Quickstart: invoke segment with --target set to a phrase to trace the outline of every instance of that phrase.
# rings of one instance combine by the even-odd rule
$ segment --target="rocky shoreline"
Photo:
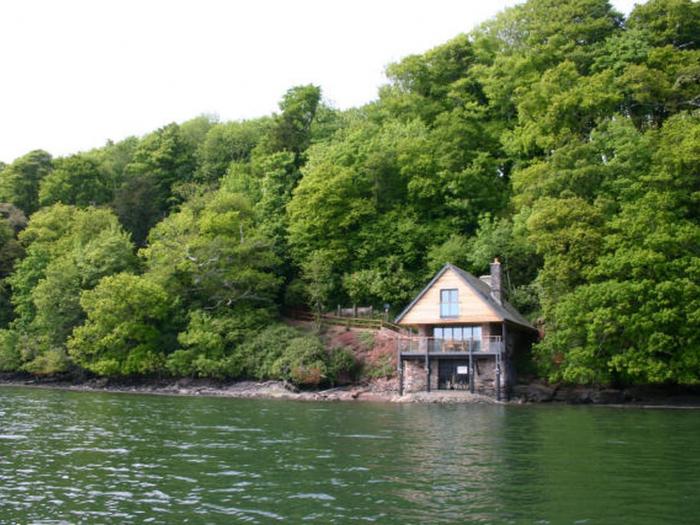
[[[539,382],[534,382],[529,384],[517,385],[513,388],[512,400],[524,403],[551,403],[629,406],[695,408],[700,408],[700,388],[694,387],[683,387],[672,385],[646,385],[623,388],[614,388],[603,386],[562,385],[550,385]]]
[[[350,385],[322,390],[310,391],[300,390],[293,385],[282,381],[220,381],[204,379],[193,379],[165,380],[161,379],[141,380],[110,380],[103,378],[95,378],[84,380],[77,380],[73,378],[43,378],[19,375],[0,376],[0,386],[16,386],[86,392],[126,393],[137,394],[176,395],[260,399],[277,399],[307,401],[352,401],[356,400],[369,401],[411,401],[410,397],[402,400],[398,394],[392,380],[378,380],[366,385]]]
[[[288,383],[280,381],[219,381],[204,379],[150,379],[117,381],[103,378],[79,379],[65,377],[43,378],[14,374],[0,376],[0,386],[15,386],[93,392],[222,397],[248,399],[272,399],[306,401],[357,401],[407,403],[429,403],[452,404],[460,403],[499,404],[537,404],[548,403],[610,405],[615,406],[648,407],[700,408],[700,389],[645,386],[622,389],[568,385],[551,385],[537,382],[515,386],[510,400],[500,402],[490,397],[461,391],[444,391],[420,392],[399,396],[395,379],[380,379],[364,384],[348,385],[317,391],[300,390]]]
[[[377,379],[365,384],[348,385],[316,391],[300,390],[293,385],[280,381],[241,381],[229,382],[201,379],[159,380],[160,379],[120,381],[97,378],[82,380],[71,378],[43,378],[21,375],[0,375],[0,386],[15,386],[85,392],[96,392],[165,395],[204,396],[249,399],[272,399],[306,401],[354,401],[408,403],[499,403],[492,398],[466,392],[444,391],[427,393],[423,392],[399,396],[395,379]]]

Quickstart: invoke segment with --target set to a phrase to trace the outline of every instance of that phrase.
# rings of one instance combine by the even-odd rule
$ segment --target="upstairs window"
[[[451,318],[458,317],[459,313],[459,308],[458,289],[442,289],[440,292],[440,314],[441,318]]]

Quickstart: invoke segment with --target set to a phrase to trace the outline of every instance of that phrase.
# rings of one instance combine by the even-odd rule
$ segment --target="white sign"
[[[457,369],[457,374],[460,375],[468,375],[468,367],[466,366],[458,366]]]

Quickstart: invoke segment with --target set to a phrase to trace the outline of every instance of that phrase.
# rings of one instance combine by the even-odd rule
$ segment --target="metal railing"
[[[452,340],[421,336],[397,337],[397,344],[400,353],[466,353],[471,352],[475,353],[484,352],[503,352],[503,344],[501,336],[483,336],[479,339]]]

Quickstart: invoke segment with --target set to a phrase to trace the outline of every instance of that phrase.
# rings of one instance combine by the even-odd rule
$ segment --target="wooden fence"
[[[325,313],[317,314],[307,311],[295,310],[286,312],[287,317],[303,321],[319,322],[320,324],[339,326],[377,330],[384,328],[394,331],[400,334],[407,334],[410,332],[405,328],[380,318],[352,317],[346,317]]]

